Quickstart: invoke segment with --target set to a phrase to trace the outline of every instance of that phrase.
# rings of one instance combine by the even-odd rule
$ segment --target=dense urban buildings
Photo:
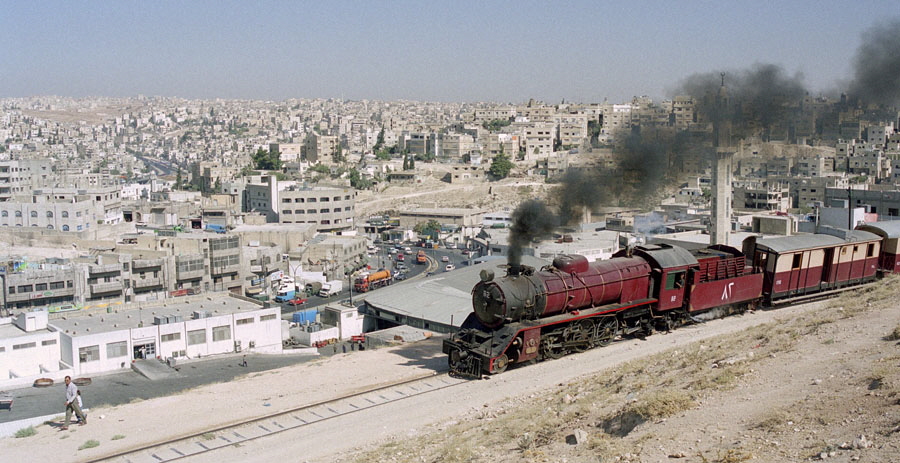
[[[114,370],[141,356],[186,357],[247,349],[281,349],[281,330],[272,301],[283,289],[344,288],[373,262],[389,266],[386,255],[372,256],[375,241],[400,240],[429,249],[460,248],[479,258],[507,255],[512,210],[525,199],[553,196],[554,187],[571,171],[602,173],[598,184],[618,189],[606,203],[581,211],[554,236],[530,244],[526,254],[542,259],[573,252],[602,260],[625,246],[665,232],[678,232],[681,239],[708,241],[711,228],[723,243],[734,245],[743,233],[794,233],[813,220],[838,226],[900,215],[900,137],[897,112],[848,111],[848,102],[805,98],[789,104],[788,116],[762,126],[742,117],[722,126],[708,111],[710,96],[679,96],[661,102],[643,96],[621,103],[548,104],[532,100],[519,104],[303,99],[278,102],[147,98],[35,98],[0,99],[0,262],[5,335],[0,341],[1,383],[41,374],[40,363],[67,365],[73,373]],[[168,310],[181,304],[212,304],[223,301],[215,322],[207,322],[203,310]],[[665,140],[658,158],[643,159],[648,140]],[[115,315],[136,310],[138,317],[119,323]],[[300,336],[308,341],[325,337],[328,330]],[[718,99],[720,111],[732,110],[728,98]],[[25,368],[15,366],[30,345]],[[447,320],[421,326],[452,326]],[[87,313],[88,324],[72,322]],[[207,341],[200,342],[200,323]]]

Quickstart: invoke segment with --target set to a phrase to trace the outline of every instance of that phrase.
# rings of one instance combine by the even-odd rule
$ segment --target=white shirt
[[[74,382],[70,382],[66,388],[66,404],[72,403],[75,399],[77,395],[78,389]]]

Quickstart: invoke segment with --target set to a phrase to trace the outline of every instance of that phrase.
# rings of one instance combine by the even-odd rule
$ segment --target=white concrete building
[[[281,323],[277,308],[266,309],[259,303],[244,298],[217,295],[209,297],[197,297],[151,305],[133,305],[110,312],[69,313],[67,317],[51,320],[49,327],[58,332],[60,363],[78,376],[95,374],[129,367],[132,360],[143,358],[195,358],[219,354],[248,351],[255,352],[278,353],[282,352]]]
[[[48,312],[26,312],[13,317],[0,319],[0,389],[11,387],[30,385],[36,379],[47,376],[70,374],[71,370],[66,370],[60,361],[59,333],[48,328]]]

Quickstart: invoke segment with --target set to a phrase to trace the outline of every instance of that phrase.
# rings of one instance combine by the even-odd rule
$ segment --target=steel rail
[[[228,423],[185,435],[177,436],[141,445],[88,460],[84,463],[96,463],[114,460],[130,462],[135,461],[145,461],[161,463],[178,460],[257,439],[357,412],[373,408],[437,390],[444,389],[469,382],[449,376],[446,369],[394,382],[346,395],[295,407],[273,413]],[[254,425],[258,425],[253,430],[255,435],[243,435],[235,431]],[[287,417],[293,415],[294,419],[289,423],[281,424],[273,421],[278,418]],[[337,411],[339,402],[347,402],[351,408],[345,411]],[[368,402],[360,406],[348,402],[362,397]],[[329,411],[329,416],[323,416],[312,410],[320,407]],[[317,418],[305,420],[295,415],[305,413],[309,413]],[[363,396],[372,394],[383,400],[379,403]],[[415,388],[416,383],[424,383],[428,386],[421,389]],[[405,385],[413,392],[406,392],[390,389],[402,389]],[[428,384],[428,380],[444,383],[436,386]],[[398,396],[391,398],[384,396],[391,392],[396,392]],[[206,437],[213,434],[220,434],[212,439]],[[182,450],[177,449],[175,444],[181,444]],[[263,426],[268,422],[272,422],[272,426]],[[220,435],[230,431],[228,437]],[[130,457],[145,456],[137,460]],[[186,445],[191,449],[183,449]]]

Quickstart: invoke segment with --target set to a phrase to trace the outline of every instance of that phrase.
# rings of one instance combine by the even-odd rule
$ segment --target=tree
[[[373,151],[378,151],[384,144],[384,136],[385,132],[383,126],[377,137],[376,143],[373,148]]]
[[[417,234],[422,235],[427,235],[431,237],[431,239],[437,239],[439,233],[441,229],[441,224],[437,221],[433,219],[426,222],[419,222],[414,226],[414,230]]]
[[[402,168],[404,171],[409,170],[409,159],[406,157],[404,157],[403,162]]]
[[[267,151],[261,148],[259,148],[256,153],[251,156],[256,169],[265,170],[280,170],[282,167],[282,163],[280,157],[280,153],[277,151]]]
[[[492,132],[496,132],[502,128],[510,125],[511,121],[508,119],[495,119],[483,122],[482,127]]]
[[[352,187],[356,189],[365,189],[370,188],[373,184],[371,180],[362,177],[362,176],[358,170],[352,167],[349,172],[349,179]]]
[[[214,193],[220,193],[221,191],[222,186],[221,177],[217,177],[215,182],[214,185]]]
[[[514,166],[511,160],[503,153],[498,153],[494,158],[490,167],[489,170],[492,175],[499,179],[506,178]]]
[[[392,159],[390,153],[386,150],[380,150],[375,153],[376,159],[383,160],[388,160]]]
[[[181,187],[183,180],[183,176],[181,167],[179,166],[176,173],[176,179],[174,187],[176,190],[181,188]]]
[[[415,158],[414,156],[410,156],[409,159],[409,166],[410,170],[414,170],[415,168]]]
[[[336,163],[342,163],[346,160],[345,159],[343,155],[342,147],[340,143],[338,143],[334,154],[333,155],[333,161]]]
[[[201,173],[199,162],[195,162],[190,164],[190,172],[191,176],[190,183],[191,189],[195,191],[199,191],[204,194],[207,193],[206,188]]]

